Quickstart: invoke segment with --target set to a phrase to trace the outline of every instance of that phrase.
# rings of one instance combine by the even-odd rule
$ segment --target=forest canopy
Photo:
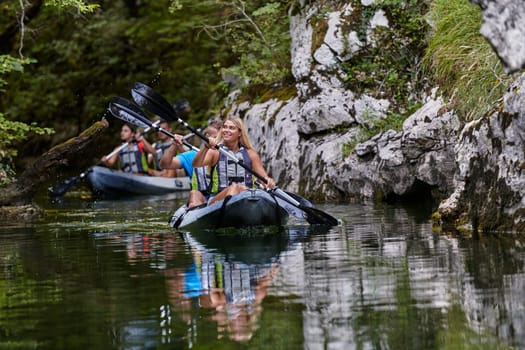
[[[278,83],[285,84],[290,78],[288,1],[244,1],[138,0],[89,1],[73,0],[35,0],[28,2],[8,0],[0,3],[0,102],[1,124],[12,121],[38,126],[34,131],[49,135],[22,142],[22,134],[8,145],[2,144],[2,150],[20,148],[23,154],[36,156],[46,149],[75,135],[106,114],[107,103],[114,96],[129,97],[132,84],[137,80],[149,84],[171,101],[181,98],[187,99],[193,108],[188,120],[200,127],[214,112],[231,88],[240,88],[250,83],[263,87]],[[102,144],[113,147],[116,133],[109,132]],[[1,160],[4,167],[11,160],[6,157]],[[24,136],[31,135],[29,128]]]

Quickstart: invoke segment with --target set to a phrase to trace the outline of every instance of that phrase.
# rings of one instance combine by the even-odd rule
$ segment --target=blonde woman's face
[[[228,120],[226,121],[225,121],[222,127],[222,135],[225,142],[231,141],[229,142],[231,142],[240,140],[239,139],[241,134],[239,129],[232,121]]]

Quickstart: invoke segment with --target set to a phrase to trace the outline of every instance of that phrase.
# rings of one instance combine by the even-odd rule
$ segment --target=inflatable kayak
[[[102,196],[146,195],[160,195],[180,191],[189,191],[191,188],[191,182],[189,177],[178,177],[172,178],[136,175],[99,166],[94,166],[89,171],[86,177],[89,185],[95,195]]]
[[[257,189],[248,189],[236,195],[228,197],[221,201],[216,202],[211,205],[205,205],[188,209],[186,204],[179,208],[173,215],[170,221],[170,226],[177,228],[220,228],[231,227],[238,228],[254,226],[281,226],[286,224],[289,215],[287,210],[283,207],[275,196],[263,190]]]

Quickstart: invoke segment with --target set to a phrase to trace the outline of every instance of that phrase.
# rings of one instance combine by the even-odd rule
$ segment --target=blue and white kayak
[[[225,198],[225,199],[206,206],[201,206],[188,209],[186,205],[179,208],[173,215],[170,221],[170,226],[177,228],[224,228],[229,227],[238,228],[258,226],[281,226],[286,224],[289,216],[288,211],[281,205],[279,200],[273,195],[266,191],[258,189],[248,189],[236,195]]]
[[[99,166],[94,166],[88,171],[87,180],[89,185],[95,195],[102,196],[150,195],[161,195],[181,191],[189,191],[191,188],[191,180],[187,177],[177,177],[173,178],[135,175],[131,173],[127,173]]]

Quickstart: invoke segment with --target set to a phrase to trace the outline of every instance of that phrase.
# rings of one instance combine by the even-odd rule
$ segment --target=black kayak
[[[115,196],[138,195],[161,195],[174,192],[183,191],[189,191],[191,188],[191,180],[187,177],[177,177],[173,178],[135,175],[131,173],[127,173],[110,169],[102,166],[95,166],[89,169],[87,176],[87,180],[94,194],[100,196]]]
[[[224,228],[229,227],[238,228],[258,226],[281,226],[287,223],[289,215],[287,210],[281,205],[279,200],[273,195],[266,191],[258,189],[248,189],[236,195],[228,197],[211,205],[205,205],[188,209],[186,205],[179,208],[173,215],[170,221],[170,226],[177,228]]]

